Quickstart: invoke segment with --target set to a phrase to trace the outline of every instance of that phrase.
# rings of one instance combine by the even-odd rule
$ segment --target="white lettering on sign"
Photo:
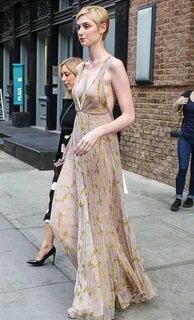
[[[18,88],[17,92],[18,100],[18,101],[22,101],[22,88]]]
[[[18,77],[17,80],[18,82],[22,82],[22,77]]]

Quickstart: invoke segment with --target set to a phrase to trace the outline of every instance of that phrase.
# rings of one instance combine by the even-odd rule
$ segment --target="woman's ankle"
[[[37,254],[36,259],[37,260],[41,260],[45,255],[46,254],[52,249],[53,245],[53,243],[47,244],[49,243],[45,243],[43,244],[42,244]]]
[[[47,243],[45,242],[41,244],[40,251],[43,250],[47,250],[48,248],[48,250],[52,248],[53,246],[53,242]]]

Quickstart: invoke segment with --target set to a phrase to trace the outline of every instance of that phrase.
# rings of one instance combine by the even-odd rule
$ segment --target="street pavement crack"
[[[62,284],[71,282],[69,280],[67,281],[68,280],[64,281],[58,282],[46,284],[28,287],[26,288],[22,288],[14,290],[8,290],[0,292],[0,296],[2,294],[10,293],[11,291],[11,293],[24,291],[33,289],[38,288],[50,286]]]
[[[181,262],[173,263],[165,265],[161,265],[154,267],[150,267],[146,268],[146,271],[155,271],[164,269],[168,269],[178,267],[190,265],[193,265],[194,263],[194,259],[192,260],[188,260]]]
[[[182,232],[183,233],[188,236],[192,238],[194,238],[194,234],[191,232],[187,230],[185,230],[174,225],[170,223],[166,222],[159,218],[152,217],[153,220],[156,221],[157,221],[162,224],[175,230],[176,231]]]

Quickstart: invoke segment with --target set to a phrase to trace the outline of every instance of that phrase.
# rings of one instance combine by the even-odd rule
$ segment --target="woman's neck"
[[[110,54],[105,50],[104,46],[93,46],[88,48],[89,52],[89,61],[91,64],[95,64],[103,62],[109,55],[110,57]]]

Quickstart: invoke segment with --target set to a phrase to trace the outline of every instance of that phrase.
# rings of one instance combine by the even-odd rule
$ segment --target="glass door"
[[[64,60],[72,56],[73,48],[72,28],[72,25],[70,24],[62,26],[59,29],[59,41],[58,60],[58,64],[59,64]],[[57,129],[60,130],[59,118],[60,116],[62,105],[62,100],[65,95],[64,88],[62,83],[60,79],[60,75],[59,74],[58,81],[58,87],[57,106]]]
[[[46,128],[46,124],[47,104],[47,98],[45,95],[45,85],[47,81],[47,58],[48,42],[46,34],[46,32],[39,32],[37,35],[37,68],[36,72],[37,76],[36,87],[36,95],[37,99],[36,104],[36,125],[41,127]]]
[[[9,118],[10,98],[10,96],[8,91],[9,77],[10,64],[9,59],[9,44],[7,43],[5,43],[3,49],[3,96],[5,115],[5,119],[8,120]]]
[[[24,89],[27,82],[27,74],[28,58],[28,44],[27,37],[23,37],[22,39],[21,37],[20,50],[20,62],[24,64]],[[25,91],[24,103],[24,111],[28,111],[27,110],[27,95]],[[19,110],[22,111],[23,111],[23,110]]]

